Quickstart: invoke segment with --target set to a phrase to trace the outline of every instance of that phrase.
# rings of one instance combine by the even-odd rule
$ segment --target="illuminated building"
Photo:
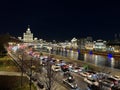
[[[75,38],[74,37],[71,41],[71,47],[76,48],[78,47],[77,43],[77,39]]]
[[[26,42],[33,42],[33,33],[31,33],[30,28],[28,25],[27,31],[24,33],[23,34],[23,41]]]
[[[93,46],[94,50],[99,50],[106,51],[106,41],[100,40],[96,40],[98,41],[94,41],[94,45]]]

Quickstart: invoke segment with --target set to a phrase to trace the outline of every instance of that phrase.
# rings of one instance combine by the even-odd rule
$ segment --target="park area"
[[[14,76],[4,75],[0,75],[0,90],[29,90],[30,89],[29,82],[30,82],[28,78],[27,77],[23,77],[22,80],[22,85],[21,82],[21,76]],[[0,58],[0,72],[4,71],[7,72],[20,72],[20,68],[16,66],[16,65],[9,56],[5,56],[5,57]],[[31,90],[36,90],[36,88],[32,83],[32,87]]]

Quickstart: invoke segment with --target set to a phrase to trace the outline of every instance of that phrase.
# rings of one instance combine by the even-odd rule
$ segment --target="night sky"
[[[79,38],[90,36],[92,36],[94,40],[98,39],[102,39],[109,40],[114,39],[115,32],[116,34],[120,33],[120,1],[118,2],[114,0],[113,1],[109,0],[105,1],[99,0],[94,1],[90,0],[55,0],[37,0],[39,1],[33,0],[4,0],[0,2],[0,34],[9,33],[16,37],[21,36],[24,34],[22,33],[26,31],[28,25],[30,25],[31,30],[35,37],[36,37],[48,40],[70,40],[74,37]]]

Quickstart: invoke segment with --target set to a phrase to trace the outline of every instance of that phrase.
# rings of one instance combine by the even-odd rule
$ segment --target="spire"
[[[30,25],[28,25],[27,31],[30,31]]]

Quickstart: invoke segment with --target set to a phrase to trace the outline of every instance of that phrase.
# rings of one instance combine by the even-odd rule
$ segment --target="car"
[[[104,90],[106,89],[101,89],[97,86],[88,84],[87,86],[87,90]]]
[[[63,79],[63,83],[67,85],[72,89],[77,89],[78,88],[77,84],[73,78],[72,77],[68,77],[68,78]]]
[[[84,80],[87,84],[97,86],[99,86],[99,82],[91,77],[86,77],[88,78],[84,78]]]
[[[69,66],[67,65],[63,65],[62,64],[61,69],[63,72],[69,71]]]
[[[91,77],[91,75],[96,74],[96,72],[89,70],[87,71],[79,72],[80,75],[84,77]]]
[[[109,76],[111,77],[108,77],[102,80],[101,83],[104,87],[105,86],[112,88],[115,87],[115,88],[120,86],[120,79],[113,76]]]
[[[71,71],[78,73],[76,72],[81,72],[83,69],[83,67],[76,67],[71,69],[73,70]]]
[[[73,77],[69,71],[65,72],[64,72],[63,76],[65,77],[63,78]]]
[[[110,88],[114,86],[114,83],[108,79],[103,79],[105,80],[99,81],[100,85],[108,87],[110,87]]]
[[[88,77],[90,74],[91,73],[85,72],[80,72],[79,74],[83,77]]]
[[[108,79],[111,79],[114,83],[115,86],[120,86],[120,77],[115,75],[116,76],[112,76]]]
[[[58,65],[52,65],[52,70],[56,72],[59,71],[61,71],[61,67]]]

